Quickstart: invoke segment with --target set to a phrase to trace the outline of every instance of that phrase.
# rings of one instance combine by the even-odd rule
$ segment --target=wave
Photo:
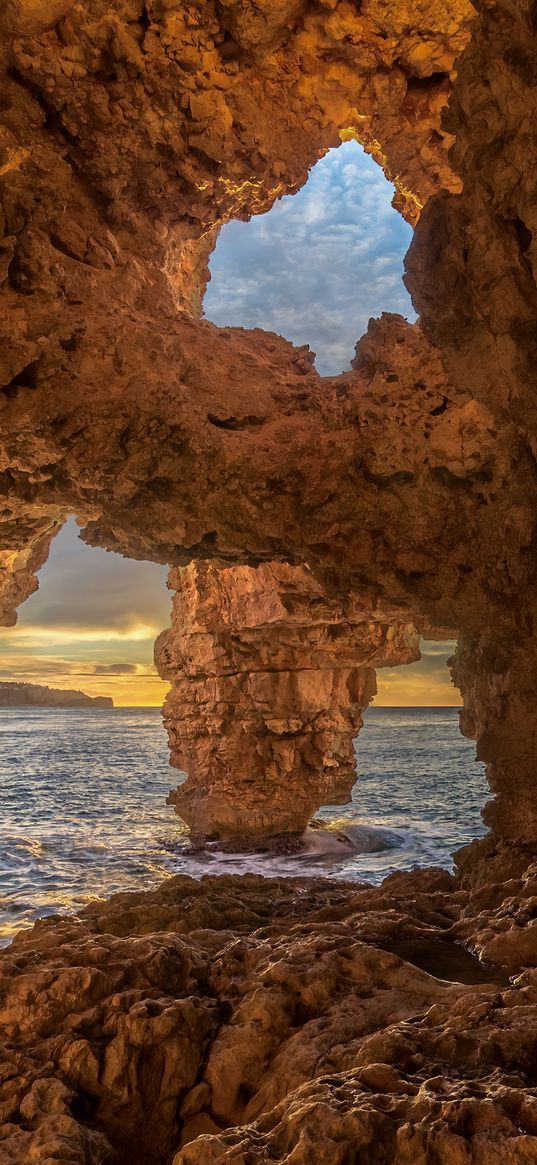
[[[385,828],[361,824],[346,824],[341,828],[308,827],[302,836],[303,846],[302,852],[314,856],[333,855],[343,857],[361,853],[379,853],[385,850],[400,847],[402,842],[401,833]]]

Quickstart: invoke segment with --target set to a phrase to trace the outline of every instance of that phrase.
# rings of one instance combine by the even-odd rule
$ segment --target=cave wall
[[[126,1],[117,5],[9,0],[0,17],[1,118],[0,457],[2,585],[8,622],[17,601],[30,593],[52,529],[70,512],[80,517],[88,542],[171,565],[212,558],[216,566],[307,563],[327,597],[372,593],[383,620],[395,606],[408,622],[456,626],[469,636],[489,628],[513,646],[525,639],[535,587],[535,421],[533,399],[536,319],[533,71],[535,20],[531,3],[407,6],[289,1],[262,6],[221,0],[214,4]],[[220,223],[267,209],[280,193],[298,188],[319,154],[345,136],[358,136],[397,183],[397,204],[417,227],[407,262],[407,281],[421,317],[421,328],[389,316],[371,325],[349,375],[320,379],[309,354],[265,333],[217,329],[197,318],[209,251]]]
[[[434,188],[461,188],[446,159],[451,137],[441,127],[441,113],[452,87],[454,61],[468,40],[473,13],[469,5],[415,4],[407,16],[377,4],[285,3],[280,4],[125,2],[109,7],[100,0],[87,4],[9,0],[0,17],[0,72],[2,79],[0,264],[2,545],[14,552],[29,546],[29,521],[43,523],[52,506],[63,505],[100,528],[91,535],[114,547],[111,530],[100,529],[101,512],[110,513],[110,483],[125,478],[116,501],[141,512],[149,499],[127,484],[134,445],[138,460],[150,434],[185,478],[199,372],[214,382],[210,364],[216,359],[224,374],[215,394],[228,396],[225,368],[235,381],[238,363],[251,381],[271,374],[289,381],[273,401],[279,416],[295,410],[304,358],[287,351],[280,369],[271,342],[259,361],[245,337],[227,337],[228,359],[205,328],[185,328],[176,310],[196,315],[216,230],[223,221],[268,209],[277,195],[302,185],[310,165],[343,135],[357,134],[399,184],[399,203],[412,218]],[[176,562],[178,544],[210,553],[214,520],[201,531],[162,531],[152,546],[134,546],[133,528],[116,536],[124,552]],[[177,401],[172,424],[157,419],[169,410],[158,400],[155,416],[138,417],[149,397],[163,390]],[[140,469],[155,482],[153,496],[169,487],[166,466],[153,452]],[[229,555],[244,557],[248,547],[235,537]]]
[[[217,700],[194,724],[178,716],[174,702],[190,672],[189,694],[205,700],[209,684],[231,706],[228,668],[245,663],[263,682],[238,714],[239,734],[226,736],[234,764],[252,718],[265,741],[264,684],[276,701],[280,684],[265,667],[277,627],[282,676],[295,676],[306,658],[332,677],[331,629],[343,627],[349,673],[372,666],[371,643],[386,651],[385,627],[447,625],[462,628],[453,675],[464,695],[463,730],[477,739],[495,798],[485,811],[493,834],[458,856],[460,877],[429,870],[394,876],[377,888],[263,879],[171,879],[156,891],[92,903],[76,918],[44,919],[0,960],[2,1151],[9,1161],[125,1162],[142,1153],[152,1165],[236,1162],[322,1165],[382,1157],[387,1165],[532,1163],[537,1159],[535,847],[535,281],[535,5],[532,0],[476,0],[476,7],[290,0],[203,3],[6,0],[0,13],[1,122],[0,582],[6,621],[31,588],[51,536],[68,513],[78,514],[90,543],[186,568],[174,574],[176,621],[157,649],[173,680],[170,723],[173,748],[191,751],[191,788],[200,789]],[[307,353],[261,332],[220,331],[196,319],[209,250],[220,222],[267,208],[280,190],[299,185],[316,156],[350,130],[398,177],[398,204],[417,225],[406,271],[422,327],[389,316],[371,325],[348,375],[320,380]],[[246,602],[256,570],[271,598],[268,607]],[[461,969],[461,943],[486,961],[475,965]],[[340,757],[331,720],[326,743]],[[291,587],[296,606],[278,606]]]
[[[485,808],[483,816],[498,840],[505,845],[535,846],[537,839],[536,817],[537,807],[536,787],[537,781],[536,755],[535,686],[537,645],[534,636],[527,635],[517,640],[499,635],[494,631],[487,631],[479,635],[464,637],[452,662],[452,675],[463,696],[463,708],[460,714],[460,723],[463,734],[477,741],[477,758],[485,763],[487,776],[494,798]]]

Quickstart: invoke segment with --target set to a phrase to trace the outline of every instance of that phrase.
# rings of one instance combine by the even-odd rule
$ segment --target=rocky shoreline
[[[346,798],[355,773],[351,743],[374,690],[374,669],[416,659],[419,636],[460,634],[451,674],[463,698],[461,729],[476,742],[493,795],[483,814],[491,835],[458,855],[458,878],[434,869],[392,876],[377,888],[253,878],[173,878],[151,894],[122,894],[19,935],[0,958],[0,1165],[534,1165],[537,1161],[537,633],[537,324],[537,10],[535,0],[396,4],[318,0],[8,0],[0,6],[0,494],[0,623],[11,627],[62,524],[75,514],[88,545],[167,565],[175,597],[171,629],[157,643],[157,666],[173,685],[164,712],[174,767],[188,767],[188,781],[170,796],[196,835],[229,839],[299,832],[317,806]],[[394,204],[415,227],[404,275],[420,322],[386,314],[370,324],[347,374],[319,378],[310,350],[258,329],[219,328],[200,318],[208,259],[221,224],[268,210],[281,194],[297,190],[320,155],[350,137],[359,140],[395,182]]]
[[[46,919],[19,935],[0,957],[3,1054],[0,1161],[60,1161],[75,1165],[214,1165],[223,1161],[239,1165],[344,1165],[349,1161],[414,1165],[420,1162],[527,1165],[537,1159],[537,1094],[534,1068],[537,1050],[537,928],[531,917],[537,890],[537,862],[507,878],[476,886],[436,869],[393,875],[378,887],[350,885],[322,879],[265,879],[251,875],[239,877],[172,878],[150,893],[119,894],[90,904],[75,917]],[[491,853],[482,845],[483,863],[505,874],[509,853]]]

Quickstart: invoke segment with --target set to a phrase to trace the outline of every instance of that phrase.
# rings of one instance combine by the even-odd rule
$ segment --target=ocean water
[[[485,832],[479,811],[489,796],[482,766],[474,761],[474,745],[459,735],[456,709],[369,709],[356,748],[359,778],[350,805],[323,808],[318,815],[325,828],[310,834],[307,849],[298,855],[223,855],[211,850],[189,854],[187,831],[164,799],[181,775],[169,768],[167,744],[158,708],[123,708],[111,710],[0,709],[0,944],[6,943],[19,928],[29,926],[36,918],[78,908],[91,897],[108,896],[117,890],[151,888],[168,875],[254,871],[266,875],[313,875],[376,882],[392,871],[432,864],[452,868],[452,851]]]

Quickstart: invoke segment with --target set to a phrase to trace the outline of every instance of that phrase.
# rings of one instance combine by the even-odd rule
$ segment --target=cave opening
[[[234,221],[222,228],[210,261],[211,277],[204,300],[205,315],[217,325],[271,329],[298,345],[307,344],[316,352],[316,366],[321,375],[333,375],[348,367],[356,341],[366,331],[369,317],[385,311],[397,312],[414,322],[416,315],[402,279],[404,255],[412,238],[412,228],[392,206],[394,190],[378,164],[352,139],[321,157],[298,194],[281,197],[267,214],[254,216],[249,222]],[[320,824],[354,836],[355,845],[371,846],[371,853],[359,854],[367,876],[384,876],[388,869],[437,863],[449,868],[453,851],[486,831],[480,813],[488,793],[483,766],[474,760],[474,746],[460,734],[457,710],[462,701],[451,683],[446,665],[456,643],[423,642],[421,662],[378,672],[379,697],[365,713],[365,727],[356,742],[358,778],[347,806],[327,804],[315,816]],[[319,833],[315,850],[322,855],[324,843]]]
[[[79,540],[73,519],[53,543],[50,560],[42,571],[41,590],[23,606],[17,631],[6,642],[4,674],[64,689],[81,685],[88,693],[114,693],[121,717],[88,734],[86,718],[80,746],[87,782],[73,785],[70,759],[62,760],[60,727],[54,738],[39,724],[32,753],[18,759],[19,775],[30,790],[38,762],[52,779],[28,798],[24,820],[15,805],[10,842],[46,886],[44,903],[32,890],[25,906],[14,889],[10,926],[21,905],[22,924],[89,893],[108,892],[179,869],[194,872],[186,857],[187,827],[164,806],[170,782],[159,708],[168,685],[159,680],[152,662],[153,640],[170,619],[164,567],[89,548]],[[260,327],[281,333],[296,345],[309,344],[317,353],[317,370],[331,376],[349,365],[357,339],[366,331],[368,318],[386,310],[416,318],[402,280],[403,258],[413,231],[392,206],[393,189],[378,166],[353,140],[321,157],[299,194],[282,198],[267,214],[224,226],[211,260],[211,279],[204,302],[206,316],[220,326]],[[414,706],[415,725],[408,724],[409,711],[376,706],[366,713],[366,730],[357,745],[360,776],[349,811],[334,819],[334,804],[319,811],[319,823],[329,822],[333,836],[348,823],[357,843],[353,870],[379,881],[390,868],[449,862],[449,852],[469,837],[463,828],[453,837],[445,823],[430,845],[430,820],[404,822],[415,807],[415,788],[423,774],[409,732],[425,714]],[[266,872],[303,873],[341,870],[344,876],[354,876],[348,860],[310,836],[301,867],[283,845],[278,855],[265,855]],[[255,732],[276,736],[281,755],[290,750],[296,728],[281,709],[238,739],[238,754],[256,750]],[[464,749],[466,762],[471,748],[459,735],[455,712],[450,718],[450,760],[447,738],[442,742],[445,777]],[[297,757],[308,751],[325,712],[319,709],[299,727]],[[382,843],[363,851],[356,836],[356,811]],[[231,869],[256,869],[257,857],[230,853]],[[62,869],[47,870],[50,849],[60,849]],[[71,856],[67,857],[51,818],[58,819]],[[173,756],[175,726],[171,720],[172,763],[183,769]],[[392,752],[402,745],[395,769]],[[428,811],[434,814],[434,796],[430,793]],[[321,763],[315,744],[312,765]],[[109,860],[115,867],[115,880],[110,878]],[[99,804],[99,823],[91,818]],[[471,836],[484,832],[479,822]],[[381,769],[388,777],[380,788]],[[443,691],[450,689],[446,672]]]
[[[309,822],[323,781],[341,812],[353,773],[355,732],[365,707],[356,804],[371,823],[373,795],[409,840],[405,867],[367,887],[335,853],[284,849],[246,853],[209,844],[195,853],[165,797],[171,776],[158,707],[0,711],[0,783],[5,790],[0,875],[14,876],[0,905],[19,927],[56,910],[2,954],[2,1148],[12,1165],[38,1160],[150,1165],[383,1163],[537,1161],[537,866],[535,678],[537,432],[534,403],[537,236],[535,143],[537,2],[388,4],[383,0],[131,0],[127,3],[8,0],[0,8],[2,95],[0,292],[3,302],[0,587],[6,621],[30,593],[55,527],[69,511],[87,522],[87,542],[134,558],[173,563],[174,617],[157,650],[175,693],[167,708],[175,768],[190,756],[190,817],[224,827],[252,815],[263,830]],[[222,329],[198,318],[204,265],[219,224],[269,205],[277,190],[298,188],[308,167],[347,124],[395,176],[400,205],[417,224],[405,264],[424,330],[392,314],[371,324],[351,373],[321,381],[305,352],[262,330]],[[322,217],[331,189],[270,252],[285,251],[286,269],[273,275],[274,323],[266,290],[256,320],[316,349],[320,371],[346,368],[369,315],[393,307],[384,290],[375,304],[350,293],[371,288],[373,263],[342,279],[343,259],[378,241],[379,216],[360,221],[367,238]],[[136,652],[158,620],[130,606],[128,579],[96,585],[90,553],[70,582],[80,600],[77,617],[60,578],[47,615],[20,620],[35,680],[54,667],[62,684],[136,685],[144,679]],[[421,632],[451,627],[460,629],[453,674],[464,701],[461,728],[477,741],[493,796],[483,815],[492,833],[468,846],[454,879],[445,869],[425,868],[452,839],[438,831],[438,796],[448,795],[456,848],[469,768],[452,758],[473,749],[457,736],[456,712],[433,702],[430,670],[405,706],[396,707],[389,672],[408,680]],[[312,284],[322,285],[324,308],[312,311]],[[305,877],[197,877],[232,872]],[[353,316],[345,341],[331,326]],[[293,318],[300,282],[305,287],[300,319]],[[311,244],[305,258],[294,248],[301,235]],[[378,770],[364,763],[368,736]],[[369,711],[377,671],[381,698]],[[301,229],[310,216],[318,242]],[[76,916],[81,900],[102,897]]]
[[[404,256],[412,239],[412,228],[391,205],[395,189],[378,165],[355,140],[349,140],[328,151],[311,170],[307,181],[296,194],[282,196],[266,214],[253,216],[249,222],[233,221],[222,227],[209,263],[211,278],[204,297],[205,316],[219,326],[237,326],[275,331],[298,346],[308,344],[316,354],[316,366],[321,375],[334,375],[349,367],[357,340],[365,333],[369,318],[384,312],[400,313],[412,322],[416,317],[410,297],[402,281]]]
[[[78,526],[72,517],[52,541],[49,557],[39,574],[39,588],[20,608],[17,625],[0,629],[0,779],[3,814],[2,865],[0,885],[0,947],[40,917],[77,909],[90,898],[157,882],[168,873],[171,849],[186,831],[164,806],[169,786],[168,756],[160,709],[167,685],[161,681],[152,662],[155,636],[169,619],[170,600],[166,588],[166,568],[150,562],[138,562],[87,545],[78,536]]]

